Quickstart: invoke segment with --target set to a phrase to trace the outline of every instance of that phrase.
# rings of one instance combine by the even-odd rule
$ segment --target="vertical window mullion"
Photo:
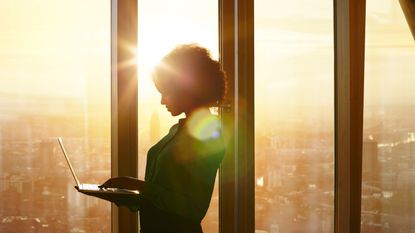
[[[222,66],[226,73],[228,78],[228,91],[227,100],[230,107],[222,110],[222,117],[224,128],[224,134],[227,145],[226,155],[220,170],[220,233],[236,232],[240,233],[249,232],[254,232],[254,131],[254,45],[253,0],[239,0],[231,1],[219,0],[219,15],[220,59]]]
[[[254,19],[254,0],[243,0],[238,2],[237,9],[237,18],[238,22],[237,27],[237,46],[236,59],[238,72],[236,77],[238,82],[237,93],[238,102],[237,103],[237,114],[235,115],[238,119],[236,126],[238,129],[238,185],[238,218],[238,232],[242,232],[250,233],[255,231],[255,193],[254,138]]]
[[[363,96],[364,74],[365,29],[365,28],[365,0],[334,0],[335,62],[335,233],[360,233],[361,187],[363,116]]]
[[[234,123],[234,103],[235,83],[234,78],[235,72],[234,68],[235,38],[234,1],[219,0],[219,49],[220,61],[222,68],[226,73],[228,81],[227,94],[226,98],[227,104],[223,109],[222,107],[221,115],[225,141],[226,145],[226,153],[221,165],[219,175],[219,227],[220,233],[231,233],[236,232],[236,204],[235,200],[236,192],[236,166],[235,162],[234,133],[235,128]]]
[[[111,176],[128,176],[137,177],[138,173],[137,168],[138,155],[137,110],[138,93],[137,76],[137,69],[135,59],[135,49],[137,45],[137,0],[111,0],[111,103]],[[132,213],[126,208],[119,208],[113,204],[112,207],[112,233],[123,233],[138,232],[138,217],[137,213]]]

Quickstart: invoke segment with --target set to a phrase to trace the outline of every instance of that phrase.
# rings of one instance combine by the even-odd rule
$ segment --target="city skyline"
[[[41,232],[109,232],[111,227],[111,215],[109,203],[79,194],[73,187],[74,182],[57,147],[56,137],[62,135],[83,181],[102,183],[111,175],[111,114],[110,4],[101,0],[42,1],[38,0],[2,1],[0,11],[0,136],[0,232],[18,228],[22,233],[34,228]],[[335,172],[334,123],[334,65],[333,2],[305,0],[292,2],[280,0],[255,0],[255,130],[253,134],[255,142],[255,228],[262,233],[334,232],[334,176]],[[399,233],[415,231],[415,225],[410,221],[415,215],[415,152],[415,93],[413,77],[415,73],[415,44],[397,0],[367,0],[363,149],[362,214],[362,233]],[[130,64],[138,67],[138,176],[143,179],[147,150],[185,115],[172,117],[160,103],[160,97],[151,80],[151,68],[177,44],[196,42],[210,49],[214,58],[218,60],[218,5],[213,1],[150,1],[139,1],[138,47],[129,49],[136,54],[137,61]],[[217,184],[203,226],[206,233],[216,233],[219,227],[219,194]]]

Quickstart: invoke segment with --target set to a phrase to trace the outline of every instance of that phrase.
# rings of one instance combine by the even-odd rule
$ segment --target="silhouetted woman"
[[[208,49],[191,44],[177,47],[163,58],[153,73],[153,79],[157,89],[161,94],[161,102],[174,117],[185,112],[186,118],[180,119],[178,123],[172,126],[168,134],[148,151],[145,177],[145,181],[129,177],[118,177],[110,179],[101,186],[106,187],[114,187],[140,190],[140,197],[127,203],[118,203],[114,200],[119,205],[128,205],[130,209],[134,209],[140,212],[141,233],[186,232],[197,233],[202,232],[201,223],[208,209],[212,194],[217,170],[224,156],[224,144],[218,118],[210,113],[209,108],[218,104],[223,100],[226,89],[226,78],[218,62],[212,59]]]

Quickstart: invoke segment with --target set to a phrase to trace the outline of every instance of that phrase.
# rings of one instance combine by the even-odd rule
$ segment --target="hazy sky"
[[[101,77],[105,82],[93,82],[99,89],[103,84],[108,85],[109,75],[110,24],[110,8],[108,4],[102,4],[102,0],[90,0],[86,1],[78,0],[65,1],[29,0],[17,0],[13,1],[0,1],[0,92],[15,93],[19,95],[84,96],[86,88],[86,76]]]
[[[83,98],[87,96],[98,98],[109,95],[110,67],[110,8],[109,1],[95,0],[16,0],[0,2],[0,93],[8,93],[24,96],[38,95],[76,97]],[[333,75],[332,1],[327,0],[321,1],[304,0],[300,1],[266,0],[257,0],[255,4],[256,50],[255,57],[256,85],[258,106],[271,98],[276,105],[290,105],[313,104],[332,105]],[[179,43],[196,42],[211,49],[214,57],[218,58],[217,37],[217,4],[210,0],[192,1],[188,0],[171,1],[141,0],[139,4],[139,26],[138,61],[141,97],[148,100],[159,98],[149,78],[149,72],[160,57]],[[368,5],[366,78],[367,98],[374,99],[382,98],[384,102],[396,102],[407,101],[415,91],[411,88],[415,57],[414,41],[411,36],[397,1],[393,0],[368,0]]]

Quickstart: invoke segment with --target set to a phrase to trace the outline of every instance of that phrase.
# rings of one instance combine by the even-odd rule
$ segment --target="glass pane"
[[[415,232],[415,117],[415,43],[398,1],[392,0],[367,0],[366,33],[365,86],[364,127],[362,185],[362,223],[361,228],[363,233],[378,232],[389,233],[406,232]]]
[[[274,233],[297,232],[333,232],[334,170],[334,87],[333,22],[333,1],[312,1],[306,0],[294,1],[272,0],[260,0],[255,2],[255,154],[256,183],[255,196],[256,231]]]
[[[205,0],[191,1],[183,0],[172,1],[158,0],[142,0],[138,2],[138,59],[139,97],[138,101],[139,131],[139,178],[144,180],[147,154],[148,150],[165,135],[173,124],[177,123],[178,119],[186,117],[184,114],[174,117],[160,104],[161,97],[154,85],[151,77],[151,73],[154,67],[160,60],[166,54],[179,44],[196,43],[210,50],[214,59],[218,59],[218,5],[217,1]],[[210,206],[207,214],[202,223],[204,233],[214,233],[218,232],[218,183],[217,181]]]
[[[110,5],[109,1],[93,0],[79,0],[63,1],[47,0],[41,1],[15,0],[1,2],[0,13],[0,203],[0,232],[110,232],[110,205],[106,202],[79,193],[74,189],[75,184],[59,146],[56,137],[62,136],[67,150],[81,182],[90,183],[101,183],[110,176]]]

